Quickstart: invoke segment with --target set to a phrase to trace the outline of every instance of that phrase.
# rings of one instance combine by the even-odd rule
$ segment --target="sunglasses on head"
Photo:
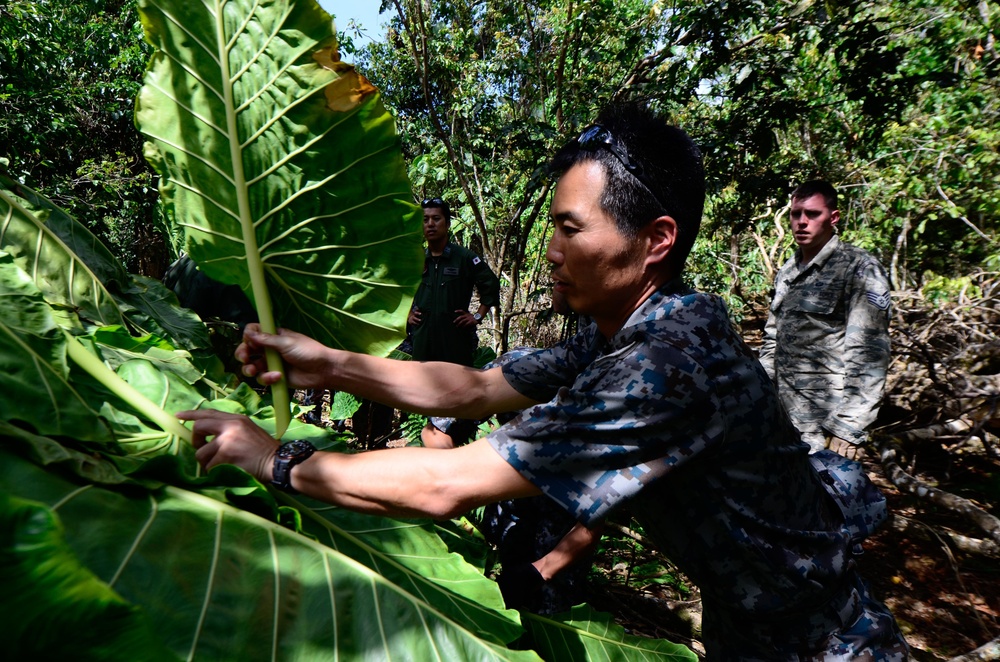
[[[443,199],[439,197],[433,198],[426,198],[422,200],[421,206],[425,208],[430,207],[437,207],[441,208],[445,206],[445,203]]]
[[[640,165],[630,159],[626,148],[608,129],[600,125],[595,124],[583,130],[576,140],[582,150],[593,151],[603,148],[612,153],[629,173],[648,191],[665,211],[667,207],[654,191],[652,186],[645,176]]]

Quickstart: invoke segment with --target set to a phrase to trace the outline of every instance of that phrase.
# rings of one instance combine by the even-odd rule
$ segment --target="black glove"
[[[538,570],[530,562],[523,562],[504,567],[497,580],[507,608],[533,610],[540,601],[541,597],[541,590],[545,582]]]

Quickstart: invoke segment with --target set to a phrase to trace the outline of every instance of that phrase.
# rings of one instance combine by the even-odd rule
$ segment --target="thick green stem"
[[[243,164],[243,157],[232,89],[233,81],[229,67],[228,50],[225,23],[225,11],[217,11],[216,35],[220,51],[224,56],[220,62],[223,84],[222,88],[225,101],[227,129],[229,135],[230,153],[242,235],[256,311],[261,329],[264,333],[273,334],[277,331],[264,272],[263,260],[260,254],[250,205],[247,185]],[[274,350],[268,348],[265,353],[268,370],[281,373],[281,379],[270,387],[275,414],[275,438],[280,439],[290,423],[290,399],[284,373],[284,368],[280,354]]]
[[[66,332],[68,355],[74,362],[108,389],[128,403],[139,413],[157,425],[166,433],[192,442],[192,433],[173,415],[166,412],[135,389],[106,365],[102,360],[91,353],[73,336]]]

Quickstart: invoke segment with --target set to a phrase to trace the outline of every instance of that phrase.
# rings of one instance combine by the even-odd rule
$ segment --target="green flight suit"
[[[480,303],[490,308],[498,306],[500,285],[497,277],[483,260],[470,250],[449,242],[440,256],[433,256],[426,250],[423,278],[413,303],[420,311],[421,323],[412,329],[414,360],[443,361],[471,366],[478,343],[475,326],[465,328],[454,325],[457,310],[468,311],[474,288],[478,294]]]

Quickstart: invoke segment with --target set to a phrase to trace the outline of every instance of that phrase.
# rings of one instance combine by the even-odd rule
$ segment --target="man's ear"
[[[661,266],[666,263],[669,253],[677,242],[678,229],[676,221],[670,216],[664,215],[654,220],[641,230],[647,245],[646,264],[650,266],[657,265]]]
[[[831,226],[836,226],[840,219],[840,215],[839,210],[833,210],[831,213],[830,222]]]

